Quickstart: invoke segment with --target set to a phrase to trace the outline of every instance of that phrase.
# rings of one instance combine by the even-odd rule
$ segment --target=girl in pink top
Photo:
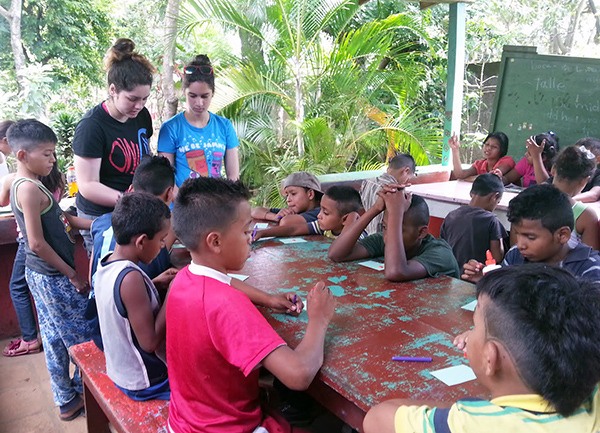
[[[501,177],[505,185],[510,184],[520,185],[524,187],[545,182],[549,178],[549,174],[554,160],[559,151],[558,138],[551,130],[549,132],[536,135],[528,138],[526,142],[526,152],[524,157],[518,162],[514,168],[507,173],[493,172]]]
[[[471,167],[467,169],[463,169],[461,164],[459,150],[460,144],[455,134],[449,139],[449,145],[452,149],[453,161],[453,178],[458,179],[462,179],[473,178],[478,175],[498,170],[503,174],[509,172],[516,164],[511,156],[506,156],[509,142],[508,137],[502,132],[489,133],[483,144],[483,153],[485,158],[474,162]]]

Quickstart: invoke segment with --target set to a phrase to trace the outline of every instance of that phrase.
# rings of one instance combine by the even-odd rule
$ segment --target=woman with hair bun
[[[558,156],[551,170],[553,178],[551,183],[561,191],[568,195],[571,203],[574,215],[575,225],[573,232],[576,237],[584,243],[597,250],[600,246],[600,241],[598,231],[598,217],[596,213],[592,208],[588,208],[587,205],[574,199],[583,189],[594,173],[596,167],[595,160],[595,156],[583,146],[576,145],[565,148]]]
[[[108,50],[104,60],[107,73],[108,91],[109,95],[107,99],[87,112],[77,126],[73,140],[74,162],[79,190],[76,200],[78,216],[91,219],[112,211],[118,199],[131,185],[133,174],[142,157],[149,152],[149,139],[153,133],[151,116],[145,105],[149,96],[155,69],[146,57],[134,51],[135,45],[131,39],[121,38]],[[92,244],[89,232],[82,232],[88,251],[91,251]]]
[[[224,162],[225,174],[228,179],[235,180],[239,178],[239,158],[238,149],[239,143],[231,122],[227,119],[208,111],[215,90],[214,73],[210,60],[207,55],[198,55],[189,64],[184,67],[183,84],[186,100],[186,110],[165,122],[161,127],[158,140],[158,150],[159,154],[169,159],[175,168],[175,181],[178,188],[187,178],[200,176],[211,177],[221,177]]]

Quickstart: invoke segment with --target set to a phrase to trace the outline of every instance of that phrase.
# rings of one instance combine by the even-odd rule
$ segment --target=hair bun
[[[131,39],[125,38],[119,38],[110,49],[109,51],[114,60],[119,61],[131,57],[134,51],[135,47],[135,43]]]
[[[207,65],[212,67],[211,62],[208,56],[204,54],[200,54],[195,57],[190,64],[193,65],[199,65],[197,66],[203,65]]]

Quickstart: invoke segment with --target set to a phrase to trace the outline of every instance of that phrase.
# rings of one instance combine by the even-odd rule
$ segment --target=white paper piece
[[[296,237],[291,237],[293,238],[278,238],[279,241],[285,244],[291,244],[307,242],[305,239]]]
[[[465,365],[459,365],[430,372],[430,374],[447,385],[451,386],[477,379],[473,371],[469,366]]]
[[[186,248],[185,245],[184,245],[180,243],[175,243],[172,245],[172,249],[182,249]]]
[[[471,302],[462,306],[461,308],[466,310],[474,312],[477,305],[477,300],[475,300]]]
[[[255,228],[258,230],[265,229],[269,228],[269,223],[256,223],[254,227]]]
[[[247,275],[231,273],[226,274],[232,278],[233,278],[237,279],[241,281],[244,281],[250,277]]]
[[[374,260],[371,260],[367,261],[358,263],[359,265],[367,267],[373,269],[377,271],[383,271],[385,267],[384,263],[375,261]]]

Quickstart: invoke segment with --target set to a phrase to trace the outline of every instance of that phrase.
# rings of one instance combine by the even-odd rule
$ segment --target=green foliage
[[[30,64],[25,68],[25,86],[18,98],[22,101],[19,114],[23,117],[29,116],[39,118],[45,114],[45,107],[49,97],[53,81],[52,76],[54,73],[53,69],[50,65]]]
[[[53,117],[51,125],[58,138],[56,149],[60,170],[65,173],[67,167],[73,165],[73,154],[72,143],[75,131],[75,128],[83,113],[67,109],[63,109],[63,110],[56,112]]]
[[[278,198],[278,181],[294,170],[306,169],[317,174],[351,170],[384,161],[391,137],[403,151],[410,150],[422,164],[439,157],[439,125],[425,119],[430,116],[410,106],[423,94],[422,82],[431,74],[420,58],[428,53],[429,42],[420,24],[409,14],[390,14],[362,22],[356,19],[362,9],[355,0],[281,0],[272,3],[246,2],[230,0],[190,1],[182,14],[184,34],[219,22],[224,28],[238,29],[242,43],[242,49],[252,47],[259,52],[245,52],[238,58],[227,57],[226,62],[232,66],[218,71],[217,88],[212,107],[232,119],[241,140],[242,178],[259,189],[258,201],[262,203]],[[383,113],[377,124],[369,116],[374,109]],[[415,55],[416,46],[420,48],[419,54]]]
[[[112,28],[108,13],[111,4],[107,1],[95,0],[24,0],[21,22],[22,41],[28,62],[51,66],[55,72],[55,87],[76,80],[83,79],[96,84],[100,84],[102,54],[110,44],[112,37]],[[5,30],[0,33],[0,68],[4,70],[14,67],[10,45],[10,37],[6,20],[1,20],[0,27]]]

